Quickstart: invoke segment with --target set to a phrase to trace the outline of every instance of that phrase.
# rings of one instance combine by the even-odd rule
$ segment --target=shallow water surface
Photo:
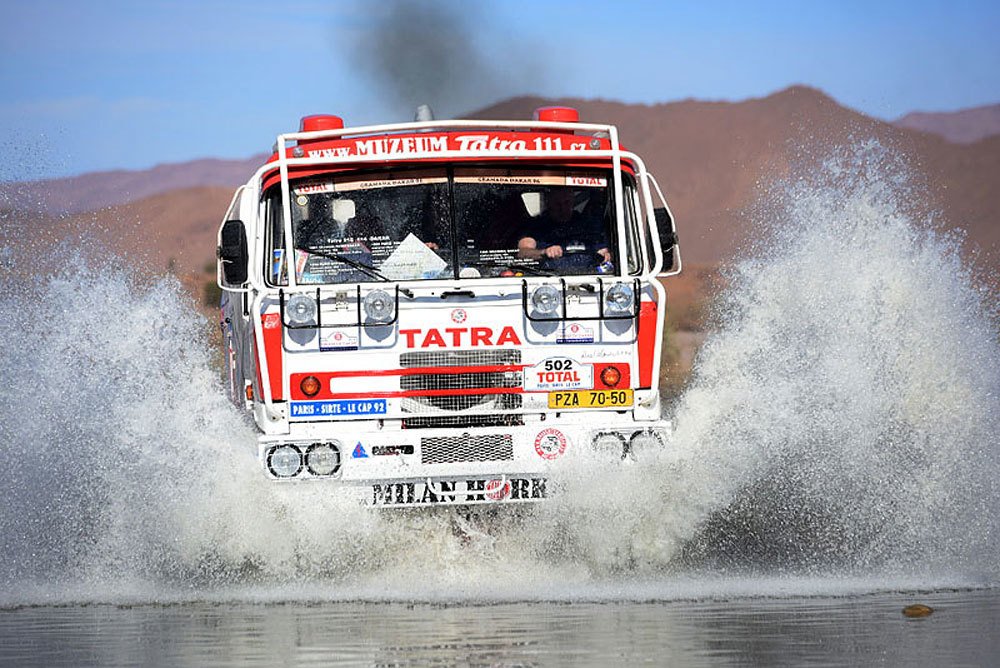
[[[763,598],[694,601],[461,604],[446,605],[354,602],[320,603],[204,603],[128,606],[96,605],[24,608],[0,612],[0,663],[8,665],[82,666],[89,665],[269,666],[274,665],[422,665],[555,666],[662,665],[803,665],[807,664],[892,665],[992,665],[1000,655],[1000,594],[995,590],[915,594],[883,593],[849,597]],[[925,619],[909,619],[900,614],[903,607],[917,601],[931,605],[936,611]]]

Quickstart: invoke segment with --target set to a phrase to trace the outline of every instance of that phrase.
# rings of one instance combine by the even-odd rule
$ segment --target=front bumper
[[[536,502],[549,496],[553,491],[547,480],[553,468],[575,459],[601,464],[632,456],[634,447],[667,447],[672,427],[669,421],[638,422],[625,413],[595,413],[563,419],[551,418],[514,426],[465,428],[391,429],[374,420],[296,423],[288,436],[260,436],[258,458],[270,478],[284,482],[328,481],[366,505],[385,507],[452,504],[457,505]],[[339,454],[339,464],[329,475],[316,475],[308,464],[307,455],[316,444],[332,445]],[[274,466],[276,451],[283,456],[285,464],[299,456],[299,466]]]

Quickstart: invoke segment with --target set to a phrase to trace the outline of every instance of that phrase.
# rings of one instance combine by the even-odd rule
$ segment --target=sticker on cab
[[[550,357],[533,366],[524,369],[524,389],[530,391],[547,391],[581,389],[591,389],[594,385],[592,364],[583,364],[571,358],[565,357]]]
[[[504,480],[494,479],[486,481],[485,488],[485,495],[488,499],[496,501],[504,500],[510,495],[511,489],[511,484],[510,480]]]
[[[311,401],[291,401],[291,417],[322,417],[348,415],[381,415],[387,413],[386,399],[352,399],[350,400]]]
[[[553,460],[560,456],[565,452],[567,445],[567,440],[564,434],[556,428],[546,428],[537,434],[534,444],[537,454],[544,459],[549,460]]]
[[[339,329],[335,329],[321,333],[320,340],[320,350],[357,349],[359,345],[359,339],[357,334]]]
[[[563,344],[570,343],[594,343],[594,331],[592,327],[588,327],[574,322],[575,323],[564,324],[561,335],[557,337],[557,343]]]

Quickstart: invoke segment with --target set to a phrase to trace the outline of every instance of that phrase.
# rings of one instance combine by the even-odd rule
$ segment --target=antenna
[[[434,120],[434,115],[430,106],[426,104],[421,104],[416,109],[414,119],[415,122],[428,122]]]

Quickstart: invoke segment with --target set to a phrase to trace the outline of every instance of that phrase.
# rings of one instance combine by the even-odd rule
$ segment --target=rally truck
[[[257,430],[256,452],[264,474],[277,481],[325,484],[374,507],[530,503],[553,495],[552,473],[561,461],[576,457],[604,467],[669,446],[671,423],[662,417],[658,386],[666,297],[661,278],[681,271],[674,222],[660,188],[640,157],[621,146],[616,126],[580,122],[576,109],[546,106],[524,121],[421,120],[410,123],[349,127],[336,115],[303,117],[298,132],[279,135],[272,155],[235,194],[218,233],[218,282],[223,291],[221,320],[229,388],[233,401],[251,415]]]

